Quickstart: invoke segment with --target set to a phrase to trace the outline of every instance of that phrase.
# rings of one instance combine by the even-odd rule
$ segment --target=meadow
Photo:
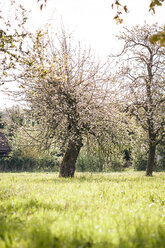
[[[165,248],[165,173],[154,173],[154,177],[145,177],[143,172],[117,172],[115,173],[76,173],[75,178],[69,179],[59,178],[57,173],[0,173],[0,248],[51,248],[55,247],[60,248],[83,248],[87,247],[106,248]]]

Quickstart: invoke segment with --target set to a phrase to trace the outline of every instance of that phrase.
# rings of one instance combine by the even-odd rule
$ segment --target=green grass
[[[123,173],[95,174],[83,173],[77,173],[74,179],[66,179],[58,178],[58,174],[54,173],[0,173],[0,248],[47,248],[52,247],[67,248],[74,247],[78,248],[91,247],[104,248],[108,247],[117,248],[165,248],[165,173],[154,173],[154,177],[145,177],[144,173],[136,172],[125,172]]]

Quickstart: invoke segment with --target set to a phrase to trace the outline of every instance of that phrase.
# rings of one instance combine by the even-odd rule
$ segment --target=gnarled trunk
[[[61,163],[60,165],[60,169],[59,176],[62,177],[66,177],[64,178],[70,177],[74,177],[75,169],[75,165],[81,148],[83,144],[82,145],[82,140],[83,139],[79,138],[75,140],[69,139],[71,140],[69,140],[67,148]]]
[[[155,144],[150,144],[149,147],[149,151],[147,163],[146,174],[146,176],[152,176],[153,169],[154,165],[155,156],[156,146]]]

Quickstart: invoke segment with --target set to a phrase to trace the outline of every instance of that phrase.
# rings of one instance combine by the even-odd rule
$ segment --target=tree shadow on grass
[[[86,183],[90,184],[91,183],[128,183],[132,182],[133,183],[152,182],[156,181],[159,176],[159,180],[165,181],[165,173],[161,173],[160,176],[158,174],[154,175],[151,177],[147,177],[144,175],[146,174],[133,172],[134,173],[122,173],[124,172],[118,173],[120,172],[114,173],[76,173],[75,177],[73,178],[60,178],[57,173],[35,173],[37,172],[31,173],[20,173],[14,172],[12,173],[2,173],[2,176],[6,175],[8,176],[12,175],[11,176],[13,179],[18,177],[19,181],[22,178],[24,181],[26,178],[27,182],[29,182],[37,184],[43,184],[41,183],[48,184],[59,184],[57,185],[64,184],[81,184],[79,185]]]
[[[151,177],[145,177],[145,175],[134,176],[124,175],[115,175],[117,176],[111,175],[105,177],[103,173],[102,177],[101,175],[96,176],[98,175],[84,176],[75,176],[75,178],[59,178],[56,176],[57,177],[46,178],[48,177],[42,178],[36,178],[34,179],[34,183],[51,183],[62,184],[77,183],[81,184],[82,183],[98,183],[107,182],[111,183],[112,182],[117,183],[128,182],[139,182],[146,181],[151,182],[156,180],[156,178],[155,176]],[[165,181],[165,176],[164,179]]]
[[[13,204],[9,203],[4,207],[5,208],[1,207],[0,212],[0,218],[2,218],[3,220],[4,217],[11,216],[15,213],[19,212],[24,213],[25,216],[31,215],[31,216],[36,212],[41,210],[46,211],[53,211],[51,210],[58,212],[59,214],[66,211],[68,209],[69,205],[66,201],[60,202],[62,203],[48,202],[49,203],[41,201],[40,201],[36,199],[29,199],[29,201],[26,200],[18,202],[12,205]],[[76,208],[75,206],[75,210],[76,212]]]

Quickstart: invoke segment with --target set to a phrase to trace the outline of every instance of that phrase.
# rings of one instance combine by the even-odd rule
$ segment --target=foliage
[[[19,104],[14,106],[10,108],[6,108],[8,109],[3,110],[4,119],[6,123],[5,129],[5,133],[6,131],[8,137],[11,141],[18,129],[24,125],[24,110],[20,108]]]
[[[0,247],[7,248],[7,247],[14,248],[18,247],[31,248],[63,247],[70,248],[82,247],[105,248],[111,247],[114,248],[130,248],[135,247],[146,248],[148,247],[153,248],[157,247],[164,248],[165,236],[164,210],[165,202],[164,195],[165,173],[156,173],[153,178],[143,177],[141,173],[123,173],[99,174],[93,174],[89,173],[77,174],[74,179],[65,179],[59,178],[57,174],[53,173],[0,173],[0,180]]]
[[[58,171],[59,169],[59,162],[60,162],[58,157],[47,154],[46,153],[41,156],[43,157],[35,157],[30,154],[17,150],[13,150],[10,155],[9,157],[5,157],[0,159],[0,171],[6,172],[8,171],[12,172],[23,171]]]
[[[158,6],[162,6],[162,3],[165,1],[163,0],[152,0],[150,6],[150,10],[152,10],[155,14],[155,7]]]
[[[77,161],[76,166],[77,171],[84,172],[86,171],[91,172],[101,172],[103,171],[103,167],[105,160],[105,159],[95,154],[90,153],[88,152],[84,149],[82,149],[80,153]]]
[[[156,156],[157,154],[156,169],[159,171],[165,170],[165,141],[162,142],[162,143],[158,145],[157,149],[157,153]]]
[[[4,130],[8,139],[10,143],[10,146],[12,150],[9,157],[1,159],[1,165],[0,169],[7,171],[18,171],[23,170],[21,171],[44,170],[53,170],[57,171],[59,169],[59,165],[60,157],[56,156],[59,152],[57,148],[52,146],[50,150],[50,144],[42,142],[43,141],[39,139],[38,134],[39,124],[35,123],[34,122],[31,115],[28,110],[24,110],[17,106],[6,109],[3,113],[5,116],[5,121],[6,125]]]
[[[104,149],[98,144],[94,144],[90,143],[85,145],[81,150],[77,161],[76,166],[77,171],[84,172],[84,171],[93,172],[103,172],[116,171],[120,171],[124,169],[124,163],[125,165],[123,150],[120,150],[117,144],[116,145],[112,144],[111,137],[109,141],[109,146]],[[104,143],[105,142],[101,143],[104,144]]]
[[[45,5],[46,7],[47,0],[37,0],[37,1],[40,5],[40,10],[42,10]]]
[[[116,11],[116,15],[114,16],[114,20],[115,20],[117,24],[121,24],[123,22],[123,18],[121,16],[123,12],[126,13],[128,12],[128,8],[127,5],[122,5],[120,1],[121,0],[117,0],[113,1],[113,2],[111,6],[113,10],[115,7]]]
[[[141,171],[145,171],[147,167],[147,153],[143,151],[144,152],[138,152],[135,157],[133,161],[133,167],[136,169],[134,170]]]
[[[145,171],[147,167],[148,144],[147,139],[147,135],[143,129],[133,117],[130,125],[131,126],[129,126],[132,131],[130,143],[131,158],[131,162],[134,169],[140,171]],[[157,171],[164,171],[165,167],[164,152],[164,141],[161,142],[161,143],[157,145],[157,151],[156,149],[155,159],[154,170]]]
[[[6,124],[4,118],[3,111],[0,111],[0,131],[2,128],[3,130]]]

